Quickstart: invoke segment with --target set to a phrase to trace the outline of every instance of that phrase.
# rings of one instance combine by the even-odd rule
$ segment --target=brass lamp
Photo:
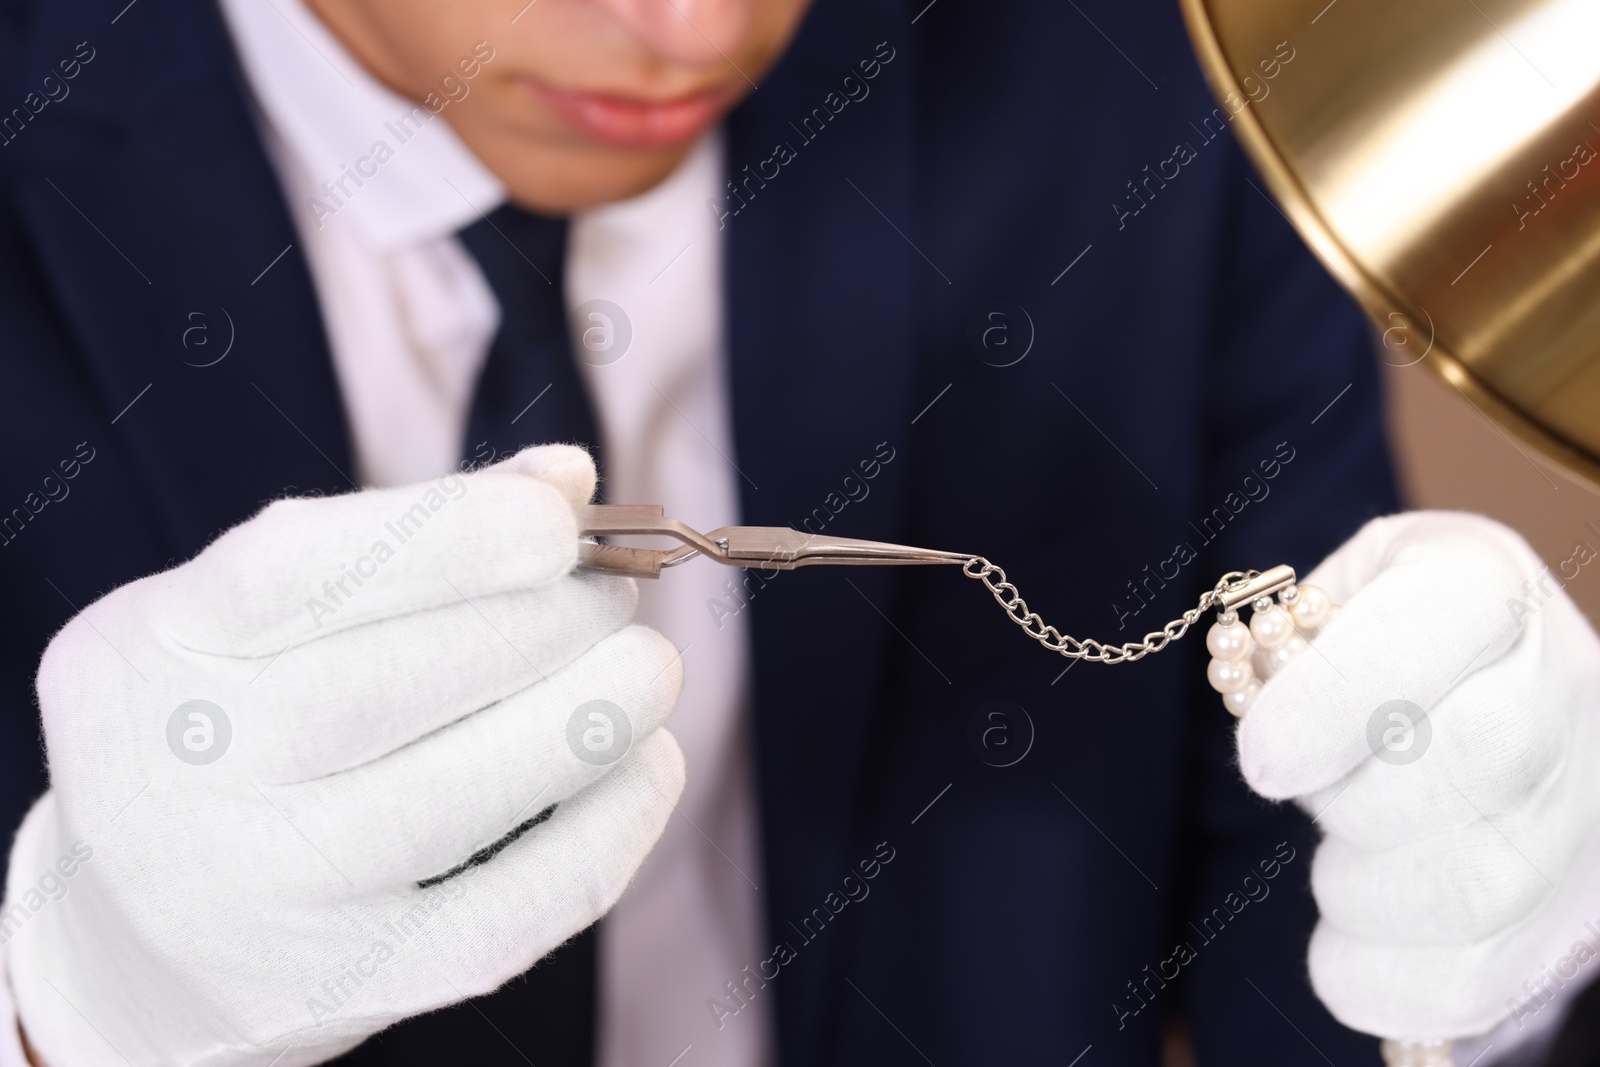
[[[1192,39],[1227,119],[1286,215],[1332,273],[1360,300],[1383,332],[1390,363],[1422,362],[1498,423],[1592,484],[1600,478],[1600,7],[1590,0],[1181,0]]]
[[[1427,366],[1485,414],[1580,478],[1600,485],[1600,0],[1180,0],[1191,36],[1219,105],[1209,125],[1230,125],[1265,179],[1267,190],[1326,266],[1361,302],[1383,333],[1386,362]],[[1449,1034],[1423,1041],[1385,1041],[1384,1056],[1393,1065],[1449,1064]]]

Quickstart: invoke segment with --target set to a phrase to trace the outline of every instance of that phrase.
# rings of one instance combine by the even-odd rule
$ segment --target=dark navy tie
[[[598,452],[596,423],[583,380],[572,353],[563,304],[563,267],[568,227],[565,220],[539,216],[507,204],[460,232],[459,237],[480,266],[500,305],[503,318],[477,385],[469,421],[466,456],[507,455],[527,445],[556,442],[581,443]]]

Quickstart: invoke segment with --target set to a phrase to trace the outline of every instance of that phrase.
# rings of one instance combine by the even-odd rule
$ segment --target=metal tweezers
[[[869,565],[966,564],[973,555],[925,549],[896,544],[812,534],[784,527],[723,527],[703,534],[677,520],[666,517],[662,505],[587,505],[578,509],[580,535],[588,539],[608,535],[660,535],[682,542],[677,548],[659,549],[627,547],[586,540],[580,544],[579,567],[583,570],[648,578],[659,578],[661,570],[701,555],[728,566],[785,570],[816,564]]]

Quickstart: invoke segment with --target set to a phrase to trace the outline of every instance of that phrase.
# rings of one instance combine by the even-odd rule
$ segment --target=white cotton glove
[[[572,573],[579,541],[573,510],[593,493],[595,469],[579,448],[534,448],[491,468],[422,485],[276,503],[219,538],[191,562],[117,589],[70,620],[46,650],[37,681],[53,788],[27,816],[12,853],[7,900],[0,922],[11,983],[27,1038],[50,1066],[310,1064],[330,1058],[397,1020],[495,989],[608,910],[663,829],[684,784],[681,753],[662,725],[678,695],[682,671],[671,643],[629,623],[636,601],[631,580]],[[504,838],[555,803],[553,815],[456,877],[419,888]]]
[[[1256,791],[1270,798],[1296,798],[1327,834],[1315,858],[1311,880],[1321,916],[1308,953],[1312,985],[1334,1016],[1357,1030],[1393,1038],[1452,1038],[1483,1033],[1526,1004],[1544,973],[1578,941],[1595,942],[1585,923],[1600,916],[1600,641],[1521,536],[1490,520],[1466,514],[1420,512],[1372,521],[1306,579],[1343,606],[1306,651],[1269,679],[1239,726],[1238,747],[1243,774]]]

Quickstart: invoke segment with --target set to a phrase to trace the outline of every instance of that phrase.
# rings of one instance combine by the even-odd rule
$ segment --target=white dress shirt
[[[496,299],[454,233],[506,201],[505,189],[447,126],[450,105],[436,117],[377,83],[299,0],[222,0],[317,292],[363,484],[390,485],[436,477],[461,459],[473,387],[500,319]],[[684,650],[687,683],[670,725],[686,755],[690,778],[676,816],[625,896],[601,926],[598,1063],[603,1067],[748,1067],[770,1062],[770,998],[756,998],[720,1031],[707,1002],[764,955],[754,794],[746,721],[747,634],[738,616],[716,622],[707,606],[733,572],[701,561],[641,587],[640,617]],[[622,307],[632,323],[632,345],[615,363],[581,366],[597,410],[610,500],[665,504],[672,515],[704,529],[738,521],[739,472],[735,469],[722,328],[722,249],[715,221],[704,206],[721,185],[721,139],[711,135],[667,181],[638,198],[578,215],[572,221],[566,264],[566,306],[601,297]],[[380,140],[390,149],[385,162],[359,165]]]

